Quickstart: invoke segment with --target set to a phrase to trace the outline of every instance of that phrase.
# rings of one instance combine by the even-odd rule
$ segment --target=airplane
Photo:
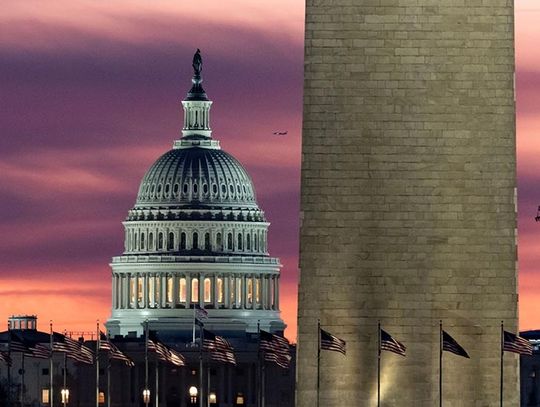
[[[275,135],[287,135],[288,133],[288,131],[284,131],[280,132],[281,131],[277,131],[272,133]]]

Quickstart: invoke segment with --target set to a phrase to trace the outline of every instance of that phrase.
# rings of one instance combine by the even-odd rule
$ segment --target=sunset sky
[[[146,170],[179,137],[182,117],[181,102],[190,86],[191,58],[196,48],[201,48],[204,60],[204,87],[213,103],[211,119],[214,137],[220,140],[223,148],[241,161],[253,177],[260,204],[272,224],[270,230],[270,252],[284,263],[281,287],[283,317],[289,325],[287,336],[294,341],[296,334],[296,302],[303,56],[304,2],[299,0],[247,1],[242,0],[185,2],[156,0],[117,0],[113,2],[58,0],[47,2],[46,8],[40,0],[4,0],[0,17],[0,174],[0,323],[13,313],[38,314],[41,330],[52,318],[56,330],[91,330],[97,318],[104,322],[109,316],[111,286],[109,260],[123,251],[123,220],[134,203],[139,183]],[[540,314],[534,305],[540,301],[540,224],[534,221],[540,198],[536,186],[540,181],[540,80],[540,6],[536,0],[516,0],[520,298],[520,329],[540,328]],[[278,137],[271,133],[288,130],[288,136]]]

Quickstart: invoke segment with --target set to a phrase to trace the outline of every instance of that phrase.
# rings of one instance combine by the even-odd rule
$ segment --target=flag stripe
[[[506,351],[526,355],[533,355],[533,347],[531,343],[525,339],[518,336],[508,331],[503,331],[503,350]]]
[[[385,331],[381,329],[381,350],[386,351],[392,352],[402,356],[406,356],[406,347],[400,342],[396,340],[389,334]]]
[[[447,332],[443,331],[443,351],[446,351],[466,358],[470,358],[469,356],[463,347],[456,342]]]
[[[320,348],[324,350],[335,351],[339,352],[345,355],[346,353],[346,342],[343,340],[320,328]]]

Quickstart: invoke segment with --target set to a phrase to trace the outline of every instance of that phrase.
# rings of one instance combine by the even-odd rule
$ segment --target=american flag
[[[12,332],[10,332],[10,352],[21,352],[26,356],[35,358],[48,359],[50,356],[50,352],[49,348],[45,346],[38,343],[32,343],[19,335]]]
[[[505,351],[512,352],[525,355],[532,355],[533,351],[533,348],[530,342],[525,339],[518,336],[508,331],[503,331],[503,350]]]
[[[160,342],[154,332],[149,332],[148,347],[149,351],[155,352],[158,360],[178,366],[185,366],[186,362],[184,356],[177,351],[168,347],[164,344]]]
[[[385,331],[381,329],[380,333],[381,337],[380,349],[386,351],[392,352],[402,356],[406,356],[406,347],[400,342],[396,340],[389,334]]]
[[[208,318],[208,312],[206,309],[202,308],[201,308],[199,304],[195,304],[194,307],[195,314],[195,318],[199,320],[206,319]]]
[[[259,347],[263,354],[263,360],[275,363],[282,368],[289,368],[291,359],[289,342],[283,337],[261,330],[260,333],[260,338]]]
[[[94,353],[87,347],[83,345],[81,341],[76,341],[64,335],[54,332],[53,335],[53,340],[52,342],[53,346],[52,350],[65,353],[67,357],[76,361],[83,363],[89,364],[93,364],[94,360]]]
[[[212,359],[218,361],[225,363],[236,365],[236,361],[233,349],[231,345],[227,340],[220,336],[218,336],[207,330],[203,330],[204,339],[203,340],[203,350],[209,352]]]
[[[320,349],[341,352],[344,356],[346,353],[346,341],[343,340],[320,328]]]
[[[99,348],[108,352],[110,359],[117,360],[124,362],[127,366],[131,367],[135,366],[135,364],[132,359],[131,359],[121,351],[119,350],[117,346],[112,343],[106,335],[102,332],[100,332],[100,339]]]
[[[459,345],[446,331],[442,331],[443,337],[443,351],[447,351],[466,358],[470,358],[466,351],[465,352],[464,348]]]

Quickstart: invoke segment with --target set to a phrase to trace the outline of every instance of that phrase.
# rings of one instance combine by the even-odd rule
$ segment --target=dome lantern
[[[209,114],[212,103],[208,98],[202,86],[202,79],[201,75],[202,67],[202,59],[198,48],[194,56],[192,65],[194,70],[192,81],[192,86],[186,97],[182,102],[184,113],[184,119],[182,133],[182,139],[175,142],[174,147],[179,148],[192,146],[194,144],[202,146],[213,147],[217,143],[200,143],[203,140],[211,140],[211,132]],[[196,140],[198,143],[191,143]]]

